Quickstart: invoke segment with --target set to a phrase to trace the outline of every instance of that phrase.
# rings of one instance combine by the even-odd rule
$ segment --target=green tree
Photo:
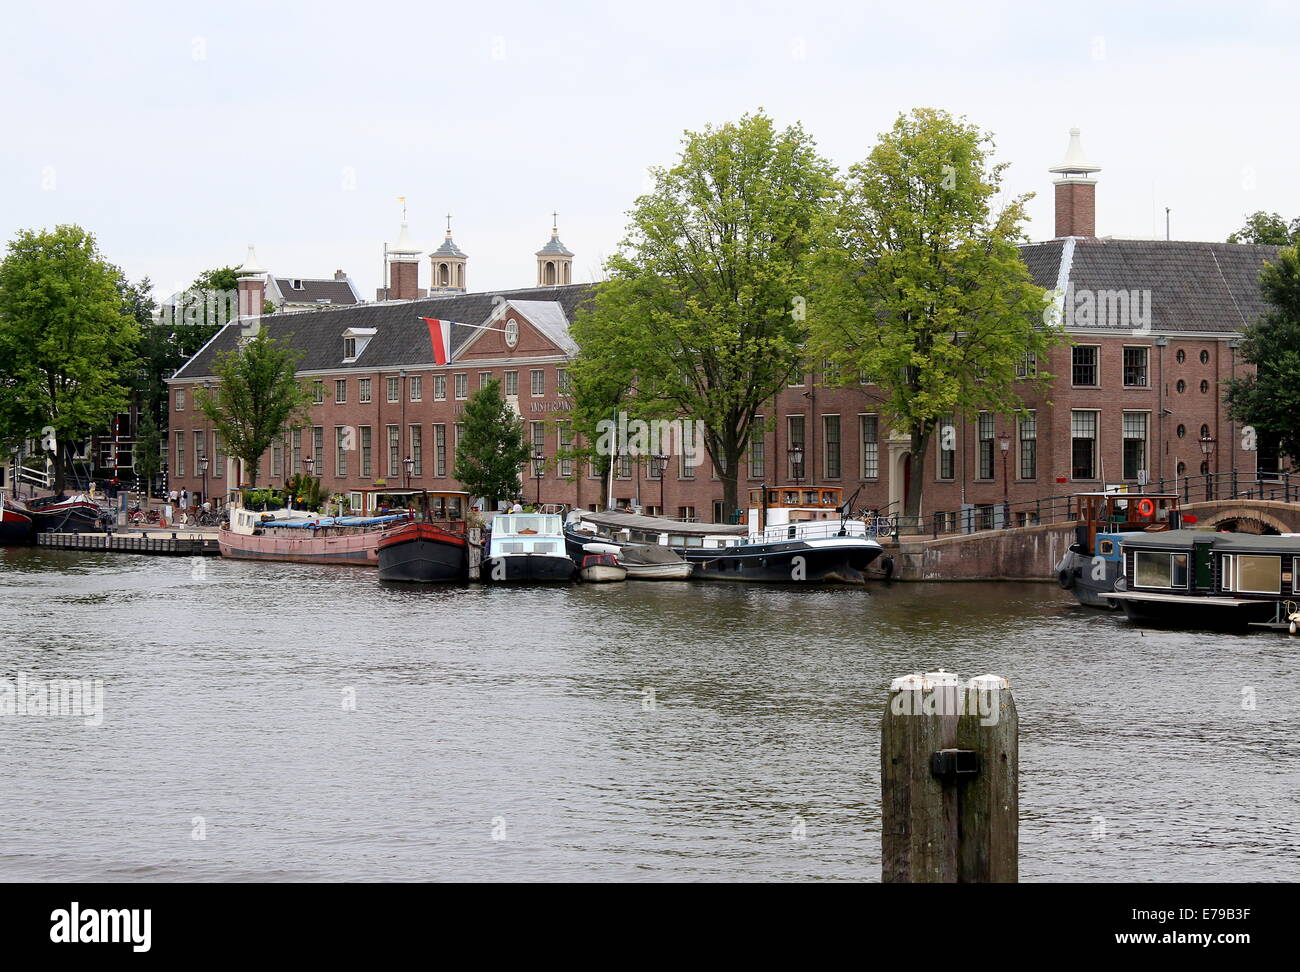
[[[605,370],[609,379],[624,382],[646,412],[659,408],[704,424],[704,444],[721,478],[726,507],[737,508],[737,476],[760,407],[797,372],[806,332],[802,311],[810,288],[810,258],[820,244],[825,227],[821,215],[837,189],[833,168],[816,153],[814,143],[797,124],[780,131],[761,111],[735,122],[686,133],[680,158],[671,169],[653,168],[654,190],[636,200],[621,252],[607,262],[608,280],[599,285],[592,305],[575,320],[572,333],[580,348],[579,381]]]
[[[262,329],[235,351],[219,352],[212,368],[218,384],[214,392],[199,389],[195,395],[199,408],[210,421],[230,454],[243,461],[246,485],[256,485],[262,455],[276,439],[286,432],[306,427],[309,423],[307,408],[312,398],[295,376],[300,353],[270,337],[266,329]]]
[[[1234,419],[1255,429],[1252,439],[1270,439],[1277,442],[1281,452],[1293,461],[1300,453],[1300,247],[1294,246],[1279,251],[1276,261],[1265,264],[1260,276],[1261,289],[1271,308],[1264,316],[1243,329],[1242,359],[1254,367],[1254,372],[1229,381],[1226,389],[1225,400]]]
[[[129,402],[129,391],[121,376],[131,374],[138,329],[123,299],[120,271],[102,258],[92,234],[76,225],[60,225],[52,231],[21,231],[10,243],[0,267],[0,440],[13,444],[29,437],[49,439],[41,433],[48,427],[53,433],[54,489],[63,491],[68,462],[76,446],[93,432],[106,426]]]
[[[934,109],[921,108],[900,116],[864,161],[853,166],[836,218],[839,245],[825,249],[821,263],[823,290],[813,314],[810,349],[846,381],[864,379],[877,386],[886,419],[909,435],[913,469],[924,469],[929,442],[943,416],[970,416],[981,408],[1003,414],[1023,412],[1017,368],[1032,353],[1040,364],[1063,332],[1053,323],[1045,323],[1046,293],[1032,282],[1018,249],[1027,195],[1011,199],[996,213],[991,204],[999,192],[1004,164],[990,165],[991,137],[966,122]],[[919,515],[926,476],[912,475],[903,508],[907,516]],[[1039,370],[1036,381],[1041,387],[1051,376]]]
[[[133,458],[134,469],[139,476],[145,491],[147,507],[150,485],[161,469],[162,434],[150,410],[141,410]]]
[[[456,452],[453,475],[470,495],[483,497],[491,507],[498,501],[519,495],[521,488],[520,468],[530,457],[530,450],[525,441],[523,422],[502,398],[499,381],[493,378],[472,395],[466,404],[464,415],[464,433]]]
[[[1300,241],[1300,219],[1292,220],[1289,225],[1280,214],[1257,211],[1246,218],[1245,224],[1239,229],[1230,234],[1227,239],[1227,243],[1262,244],[1288,246]]]

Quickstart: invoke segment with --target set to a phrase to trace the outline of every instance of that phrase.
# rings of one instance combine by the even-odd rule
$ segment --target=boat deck
[[[146,533],[116,532],[111,534],[99,533],[54,533],[46,532],[37,534],[37,546],[56,549],[129,553],[172,556],[220,556],[217,534],[194,531],[157,531]]]

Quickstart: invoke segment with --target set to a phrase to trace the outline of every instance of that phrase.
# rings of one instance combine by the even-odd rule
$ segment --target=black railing
[[[1067,493],[1011,502],[973,504],[963,509],[942,511],[911,517],[899,514],[889,516],[897,534],[943,536],[1019,527],[1077,522],[1079,515],[1078,493]],[[1184,505],[1200,502],[1234,499],[1250,499],[1300,503],[1300,477],[1293,479],[1291,473],[1244,473],[1233,471],[1162,480],[1142,486],[1131,484],[1129,492],[1113,494],[1130,497],[1145,494],[1177,494]]]

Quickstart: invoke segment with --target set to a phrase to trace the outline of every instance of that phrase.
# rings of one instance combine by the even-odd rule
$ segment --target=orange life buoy
[[[1143,498],[1138,501],[1137,506],[1137,511],[1140,516],[1149,517],[1153,515],[1155,511],[1155,504],[1150,498]]]

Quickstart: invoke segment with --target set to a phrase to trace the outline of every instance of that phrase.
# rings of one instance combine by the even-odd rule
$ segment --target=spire
[[[467,254],[460,250],[453,239],[451,225],[451,214],[446,214],[447,223],[444,241],[437,250],[431,252],[431,256],[435,258],[446,257],[467,259]]]
[[[1065,157],[1061,163],[1049,169],[1050,172],[1065,175],[1084,175],[1088,173],[1100,171],[1101,167],[1087,160],[1087,156],[1081,144],[1079,127],[1070,128],[1070,140]]]
[[[552,212],[553,222],[551,238],[545,246],[535,254],[540,257],[551,256],[573,257],[574,253],[568,250],[560,240],[558,236],[558,213]]]

